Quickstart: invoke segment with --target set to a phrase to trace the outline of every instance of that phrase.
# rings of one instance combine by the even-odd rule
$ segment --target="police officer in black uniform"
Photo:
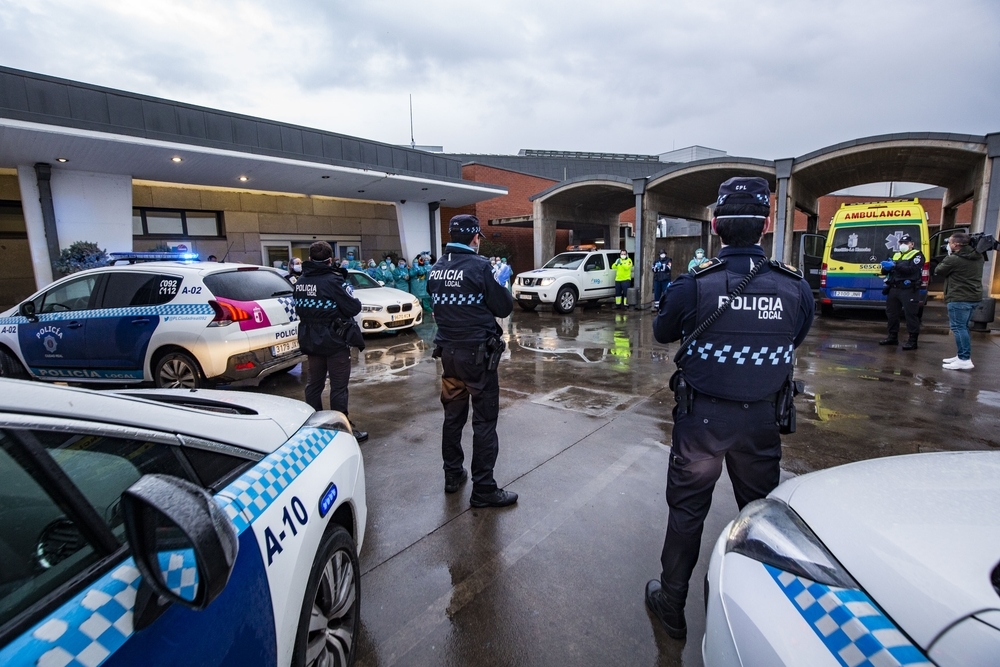
[[[449,230],[451,241],[430,272],[427,287],[438,329],[434,342],[436,346],[434,356],[441,359],[443,369],[441,399],[444,409],[442,449],[446,493],[455,493],[468,476],[463,464],[462,431],[468,419],[470,396],[473,410],[473,453],[471,466],[473,486],[470,502],[473,507],[501,507],[516,503],[517,494],[497,487],[493,472],[498,453],[498,437],[496,431],[499,412],[499,387],[497,367],[503,349],[502,330],[494,318],[510,316],[513,306],[512,294],[495,280],[488,260],[477,255],[481,239],[479,219],[471,215],[457,215],[450,220]]]
[[[721,184],[712,226],[724,245],[716,259],[707,260],[673,282],[667,290],[654,323],[654,337],[662,343],[688,339],[731,295],[755,266],[757,271],[724,313],[683,348],[672,383],[676,399],[666,493],[669,515],[661,562],[661,577],[646,584],[645,601],[672,638],[686,637],[684,610],[691,574],[697,562],[704,521],[709,511],[713,490],[725,460],[739,507],[767,495],[779,482],[781,447],[779,432],[780,405],[790,389],[794,349],[803,341],[812,323],[814,308],[812,292],[797,270],[767,258],[759,243],[770,221],[770,192],[765,179],[736,177]]]
[[[901,315],[905,316],[908,339],[902,346],[903,350],[918,349],[918,338],[921,324],[919,316],[920,302],[920,289],[922,281],[922,271],[925,260],[909,234],[903,234],[898,241],[898,248],[891,259],[881,263],[882,273],[886,275],[886,311],[888,322],[888,336],[878,344],[882,345],[897,345]]]
[[[350,284],[346,283],[348,270],[333,265],[331,245],[320,240],[310,246],[309,261],[304,262],[302,275],[294,285],[295,309],[299,319],[298,336],[300,347],[306,355],[307,384],[305,390],[305,402],[318,411],[323,409],[322,394],[328,373],[330,380],[330,409],[348,415],[348,386],[351,370],[350,348],[348,342],[333,330],[361,312],[362,304],[354,295]],[[357,442],[364,442],[368,437],[367,431],[353,430]]]

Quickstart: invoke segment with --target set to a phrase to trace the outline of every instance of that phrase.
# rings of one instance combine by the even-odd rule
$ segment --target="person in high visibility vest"
[[[916,350],[921,323],[919,318],[920,300],[920,291],[924,258],[911,236],[903,233],[898,242],[898,249],[889,260],[881,262],[882,273],[886,275],[886,311],[888,322],[888,336],[878,344],[897,346],[901,315],[905,316],[908,339],[902,346],[903,350]]]
[[[631,282],[633,266],[633,262],[628,256],[626,251],[622,250],[620,254],[620,258],[613,263],[612,268],[616,270],[615,285],[615,309],[627,308],[627,290],[630,286]]]

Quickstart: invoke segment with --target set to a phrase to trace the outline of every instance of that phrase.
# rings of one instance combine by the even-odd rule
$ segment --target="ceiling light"
[[[320,177],[323,179],[328,179],[331,177],[328,175],[324,175]]]
[[[241,182],[246,182],[248,179],[248,177],[244,175],[242,175],[238,177]]]
[[[359,193],[363,193],[366,191],[362,189],[357,191]]]
[[[429,189],[426,187],[421,188],[422,191],[426,191]]]
[[[69,161],[68,158],[61,157],[56,159],[58,163],[59,162],[62,163],[66,163]]]
[[[171,161],[175,163],[179,163],[182,162],[182,158],[178,156],[175,156],[171,158]]]

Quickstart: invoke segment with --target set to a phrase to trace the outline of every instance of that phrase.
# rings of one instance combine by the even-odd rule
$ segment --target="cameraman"
[[[963,232],[954,232],[949,239],[948,246],[949,254],[940,262],[935,270],[935,275],[945,277],[944,298],[948,311],[950,327],[956,340],[957,356],[943,360],[943,368],[951,370],[972,370],[974,366],[971,360],[971,340],[968,323],[973,312],[983,297],[982,281],[984,261],[983,255],[970,246],[970,236]]]
[[[516,503],[517,494],[498,487],[492,472],[498,455],[498,440],[496,429],[499,413],[499,387],[497,367],[503,349],[502,330],[495,319],[509,316],[513,308],[513,296],[494,278],[489,262],[478,254],[481,238],[479,219],[472,215],[458,215],[451,219],[449,225],[450,242],[441,258],[430,270],[427,285],[438,327],[434,355],[442,361],[441,399],[444,409],[444,422],[442,432],[442,451],[446,493],[455,493],[468,476],[463,464],[462,431],[468,419],[470,396],[473,410],[473,447],[472,464],[473,488],[469,503],[474,507],[502,507]]]
[[[920,290],[925,256],[915,247],[914,241],[910,235],[904,233],[898,240],[898,249],[889,260],[881,261],[881,273],[887,276],[884,292],[887,296],[886,311],[888,322],[888,335],[878,345],[897,345],[901,314],[905,316],[908,339],[902,346],[902,350],[913,350],[918,348],[917,342],[921,323],[918,314],[920,307]]]

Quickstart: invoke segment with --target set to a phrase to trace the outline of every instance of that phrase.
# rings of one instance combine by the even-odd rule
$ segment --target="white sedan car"
[[[332,411],[316,412],[300,401],[256,394],[190,389],[99,392],[0,378],[0,665],[7,667],[58,665],[242,665],[349,666],[355,660],[360,622],[360,573],[358,557],[367,525],[363,457],[344,415]]]
[[[707,584],[707,618],[702,650],[706,667],[805,665],[812,667],[839,666],[937,665],[941,667],[1000,665],[1000,452],[955,452],[880,458],[808,474],[783,483],[765,499],[749,504],[722,534],[711,555]]]
[[[423,312],[419,300],[410,293],[384,286],[363,272],[351,270],[347,281],[352,285],[355,297],[362,301],[362,311],[355,318],[363,333],[379,333],[387,331],[397,331],[421,324],[423,319]]]

